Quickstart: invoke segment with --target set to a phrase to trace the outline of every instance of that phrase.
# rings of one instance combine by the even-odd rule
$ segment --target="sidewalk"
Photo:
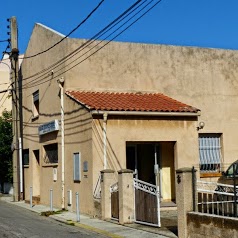
[[[51,218],[69,225],[74,225],[81,228],[99,233],[109,237],[116,238],[124,237],[133,238],[162,238],[169,237],[173,238],[178,237],[174,233],[169,230],[165,228],[156,228],[135,224],[125,225],[127,226],[120,225],[115,222],[105,221],[100,220],[96,218],[91,218],[85,215],[80,215],[80,222],[75,221],[77,220],[76,213],[67,211],[63,211],[58,214],[50,215],[50,219]],[[6,196],[0,196],[1,200],[24,208],[40,214],[43,212],[49,211],[49,207],[42,205],[35,205],[32,207],[28,204],[23,201],[17,202],[13,202],[12,197]],[[54,211],[58,211],[55,208]]]

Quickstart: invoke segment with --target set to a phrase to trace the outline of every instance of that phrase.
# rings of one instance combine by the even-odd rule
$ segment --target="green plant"
[[[12,116],[11,112],[7,111],[3,111],[1,116],[0,117],[0,181],[3,185],[4,182],[12,182],[13,178],[12,156],[11,144],[13,139],[12,132]]]

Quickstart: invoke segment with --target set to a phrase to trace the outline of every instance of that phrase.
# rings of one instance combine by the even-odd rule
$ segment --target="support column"
[[[120,224],[131,223],[134,221],[134,194],[133,175],[133,171],[128,169],[123,169],[119,171],[118,172],[118,178],[119,198],[119,222]]]
[[[101,171],[101,208],[102,218],[103,220],[110,219],[111,219],[111,197],[110,186],[113,185],[114,182],[115,184],[114,171],[110,169],[106,169]]]
[[[191,168],[182,168],[177,170],[176,171],[176,178],[177,182],[176,187],[176,201],[177,205],[178,221],[178,237],[181,238],[187,238],[187,213],[194,210],[195,205],[197,198],[196,200],[195,191],[195,182],[196,184],[195,178],[193,174],[193,170],[195,174],[197,172]]]

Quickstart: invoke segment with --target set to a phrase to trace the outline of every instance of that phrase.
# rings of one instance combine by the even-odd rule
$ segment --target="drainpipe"
[[[61,78],[57,80],[58,83],[60,88],[60,92],[61,106],[61,153],[61,158],[62,160],[61,165],[62,171],[61,169],[62,176],[61,174],[62,179],[61,184],[62,193],[61,202],[62,210],[66,209],[65,208],[65,160],[64,145],[65,141],[64,143],[64,90],[63,86],[64,82],[64,78]]]
[[[19,152],[18,150],[19,156],[19,162],[20,178],[20,194],[24,193],[23,192],[23,172],[22,157],[22,141],[20,136],[19,139]]]
[[[106,132],[107,128],[107,117],[108,115],[109,114],[105,113],[103,115],[103,134],[104,150],[104,161],[103,159],[104,163],[103,163],[104,165],[104,169],[107,169],[107,136]]]

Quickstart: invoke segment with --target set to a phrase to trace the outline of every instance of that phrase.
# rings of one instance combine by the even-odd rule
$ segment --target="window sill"
[[[74,180],[74,183],[80,183],[82,181],[80,180]]]
[[[29,168],[29,165],[24,165],[24,168]]]
[[[43,164],[42,167],[57,167],[58,165],[58,163],[53,163],[49,164]]]
[[[205,178],[214,177],[218,177],[222,176],[222,173],[221,172],[207,173],[202,172],[200,175],[200,178]]]

